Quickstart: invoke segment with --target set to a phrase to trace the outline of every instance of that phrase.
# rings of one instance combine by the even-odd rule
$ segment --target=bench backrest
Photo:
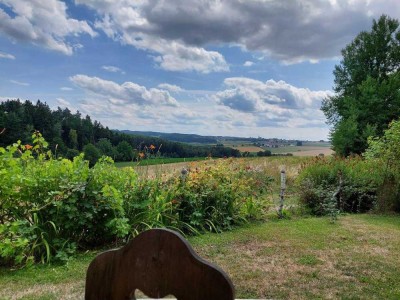
[[[222,270],[202,259],[196,254],[188,242],[179,234],[173,231],[165,229],[151,229],[140,234],[125,246],[117,250],[108,251],[98,255],[90,264],[87,272],[85,292],[85,299],[89,300],[108,299],[132,299],[137,288],[151,298],[161,298],[171,294],[179,300],[202,300],[207,299],[230,300],[234,299],[234,290],[231,280]]]

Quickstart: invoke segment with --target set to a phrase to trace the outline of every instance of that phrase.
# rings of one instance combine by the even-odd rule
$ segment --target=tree
[[[124,161],[129,161],[133,159],[133,150],[131,146],[128,142],[124,141],[121,141],[117,146],[116,148],[118,153],[118,156],[119,160]]]
[[[70,129],[69,134],[69,139],[70,147],[73,149],[77,149],[78,143],[78,138],[77,131],[74,129]]]
[[[95,164],[100,157],[101,155],[100,151],[92,144],[90,143],[86,145],[83,150],[84,154],[84,158],[89,161],[89,165],[92,166]]]
[[[348,45],[342,51],[342,59],[339,65],[336,65],[333,73],[335,77],[334,84],[335,95],[329,97],[324,100],[321,108],[328,120],[328,124],[334,125],[331,134],[331,141],[334,149],[338,154],[346,156],[352,153],[361,154],[368,146],[367,140],[370,135],[382,136],[389,123],[400,116],[400,40],[399,21],[384,15],[377,20],[373,20],[371,32],[362,32]]]
[[[100,138],[96,145],[103,155],[108,156],[112,158],[115,158],[112,156],[116,153],[115,152],[111,143],[109,139],[105,138]]]

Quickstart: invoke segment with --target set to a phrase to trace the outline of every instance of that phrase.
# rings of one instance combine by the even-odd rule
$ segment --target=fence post
[[[283,218],[283,214],[284,198],[284,194],[286,187],[286,174],[284,169],[282,169],[281,172],[281,182],[280,199],[280,203],[278,213],[279,218]]]

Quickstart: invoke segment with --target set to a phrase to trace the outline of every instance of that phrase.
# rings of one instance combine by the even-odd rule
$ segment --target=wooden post
[[[342,200],[343,179],[343,174],[341,170],[339,170],[338,173],[339,180],[339,184],[338,188],[334,194],[333,197],[333,199],[336,203],[336,208],[343,211],[344,209],[344,204]]]
[[[188,174],[188,171],[184,166],[181,171],[181,177],[180,175],[181,181],[182,182],[184,182],[185,181]]]
[[[284,169],[282,169],[281,172],[281,184],[280,197],[280,201],[279,210],[278,212],[279,218],[283,218],[283,214],[284,198],[284,194],[286,187],[286,174]]]

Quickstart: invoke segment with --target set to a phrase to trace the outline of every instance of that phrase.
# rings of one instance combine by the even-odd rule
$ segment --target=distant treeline
[[[187,143],[211,144],[217,144],[218,142],[217,138],[212,136],[203,136],[195,134],[168,133],[157,132],[149,131],[138,131],[122,130],[121,132],[128,134],[134,135],[138,135],[156,137],[172,141]]]
[[[89,115],[82,116],[80,112],[73,113],[67,108],[63,109],[51,110],[49,106],[44,102],[39,101],[35,104],[30,101],[8,100],[0,103],[0,146],[4,147],[20,140],[24,144],[32,143],[31,136],[35,130],[40,131],[49,144],[52,151],[67,158],[71,158],[83,151],[92,162],[102,155],[110,156],[116,161],[130,161],[139,157],[143,158],[151,156],[178,157],[221,157],[240,156],[240,151],[226,147],[196,146],[169,141],[154,137],[127,134],[109,129],[97,121],[92,121]]]

